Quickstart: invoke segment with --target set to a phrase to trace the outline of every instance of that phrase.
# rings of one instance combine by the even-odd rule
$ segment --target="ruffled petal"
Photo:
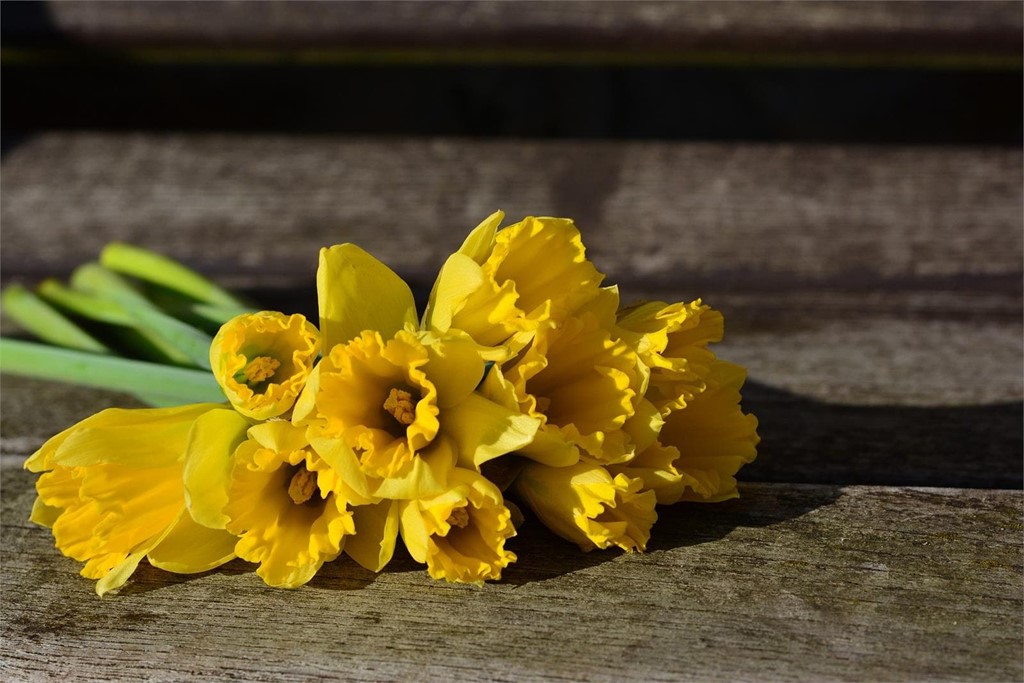
[[[756,459],[756,447],[760,440],[757,434],[757,419],[752,415],[744,414],[740,406],[740,389],[747,374],[741,366],[722,361],[715,361],[710,370],[707,389],[692,400],[685,408],[669,413],[660,436],[662,442],[679,450],[679,457],[673,464],[678,471],[688,478],[689,484],[681,496],[682,500],[714,502],[737,496],[735,475],[740,468]]]

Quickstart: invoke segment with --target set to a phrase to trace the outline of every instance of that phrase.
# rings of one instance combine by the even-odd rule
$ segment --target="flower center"
[[[466,507],[459,507],[453,509],[446,521],[449,525],[462,529],[469,525],[469,513]]]
[[[291,478],[288,488],[288,493],[293,502],[297,505],[303,504],[309,501],[317,490],[317,476],[316,472],[310,471],[303,467],[299,467]]]
[[[389,393],[383,404],[383,409],[388,413],[401,425],[411,425],[415,420],[415,406],[410,392],[396,388],[391,388]]]
[[[236,377],[239,381],[243,381],[247,384],[251,386],[257,385],[266,381],[272,377],[281,364],[278,360],[268,356],[258,356],[250,361],[240,373],[241,377]]]

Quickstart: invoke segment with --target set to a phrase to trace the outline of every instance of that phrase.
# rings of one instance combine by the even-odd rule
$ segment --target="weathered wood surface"
[[[515,541],[520,560],[500,583],[479,588],[434,583],[405,556],[378,577],[341,561],[297,593],[266,589],[243,562],[190,579],[143,567],[121,596],[99,600],[45,531],[28,523],[33,477],[18,469],[24,457],[54,432],[106,406],[132,404],[123,396],[4,376],[0,381],[0,638],[0,678],[15,680],[348,679],[597,680],[1022,680],[1022,459],[1024,360],[1021,353],[1022,154],[1019,149],[991,148],[374,140],[327,137],[51,133],[31,138],[3,156],[0,262],[4,282],[64,274],[116,238],[169,253],[273,307],[314,313],[316,250],[335,241],[356,241],[406,276],[422,296],[445,255],[491,210],[576,217],[593,258],[629,298],[704,298],[727,314],[727,338],[718,350],[751,370],[743,405],[761,419],[760,459],[741,473],[743,498],[723,505],[665,508],[647,555],[583,554],[531,523]]]
[[[880,53],[889,55],[970,53],[1019,56],[1023,13],[1018,2],[762,2],[754,6],[741,2],[514,2],[388,2],[271,2],[248,4],[225,2],[122,2],[88,3],[51,0],[39,14],[14,14],[12,24],[6,27],[9,36],[57,35],[82,44],[101,46],[162,46],[315,48],[336,47],[383,49],[433,48],[449,51],[467,48],[501,52],[505,59],[540,49],[569,55],[580,50],[601,50],[636,58],[652,51],[672,54],[689,52]]]
[[[471,227],[499,207],[513,220],[525,215],[572,216],[581,228],[592,257],[615,282],[642,282],[646,287],[754,292],[795,290],[968,292],[1010,294],[1004,309],[1019,312],[1022,268],[1022,153],[1013,148],[884,147],[612,142],[543,142],[444,140],[366,140],[331,137],[190,135],[50,134],[31,138],[5,154],[0,265],[5,278],[66,272],[114,237],[152,247],[242,285],[291,286],[312,283],[318,247],[343,241],[355,241],[427,290],[441,262]]]
[[[467,680],[1020,680],[1023,675],[1021,493],[946,489],[744,485],[741,500],[714,506],[679,506],[663,509],[650,550],[644,555],[584,554],[531,524],[514,543],[520,558],[502,582],[479,588],[435,583],[406,556],[377,576],[343,560],[327,566],[310,585],[295,592],[267,589],[243,562],[197,577],[174,576],[144,566],[120,596],[97,599],[73,562],[57,555],[48,532],[25,521],[32,499],[30,474],[4,467],[2,595],[3,676],[8,679],[174,680],[202,677],[230,680],[398,679]]]

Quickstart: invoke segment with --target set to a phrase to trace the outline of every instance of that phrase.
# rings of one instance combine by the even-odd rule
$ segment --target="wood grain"
[[[0,263],[5,279],[67,272],[112,238],[151,247],[243,286],[307,286],[313,282],[318,247],[346,240],[358,243],[426,290],[442,260],[483,217],[501,207],[513,221],[525,215],[571,216],[577,220],[594,261],[615,281],[663,289],[722,291],[892,290],[998,292],[1020,297],[1021,286],[1022,155],[1020,149],[601,142],[476,141],[449,139],[370,140],[330,137],[195,135],[121,135],[48,133],[28,140],[3,157],[4,189]]]
[[[513,4],[486,2],[348,2],[344,3],[268,2],[250,6],[228,2],[111,2],[102,4],[54,1],[46,3],[46,21],[65,38],[93,46],[158,45],[230,47],[335,47],[476,49],[499,50],[507,55],[542,49],[565,53],[583,50],[603,50],[636,56],[649,52],[733,51],[915,54],[967,52],[1019,56],[1022,13],[1018,2],[764,2],[754,6],[740,2],[521,2]],[[17,36],[45,30],[47,23],[24,19],[6,30]]]
[[[33,495],[30,475],[4,467],[2,596],[3,678],[21,680],[174,680],[206,678],[259,681],[426,679],[521,680],[1018,680],[1022,677],[1021,493],[974,490],[747,485],[740,500],[716,506],[676,506],[662,511],[649,552],[643,555],[583,554],[530,522],[515,542],[520,558],[502,582],[481,588],[434,583],[404,555],[377,576],[344,561],[329,564],[309,586],[293,592],[265,588],[243,562],[196,577],[174,576],[143,566],[121,595],[99,600],[71,562],[52,548],[49,532],[25,522]]]

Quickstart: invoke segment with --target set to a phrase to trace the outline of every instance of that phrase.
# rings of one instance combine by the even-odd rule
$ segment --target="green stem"
[[[0,372],[77,384],[133,394],[145,401],[162,405],[185,404],[203,402],[221,402],[226,399],[211,372],[156,364],[52,347],[40,344],[4,338],[0,338]]]

